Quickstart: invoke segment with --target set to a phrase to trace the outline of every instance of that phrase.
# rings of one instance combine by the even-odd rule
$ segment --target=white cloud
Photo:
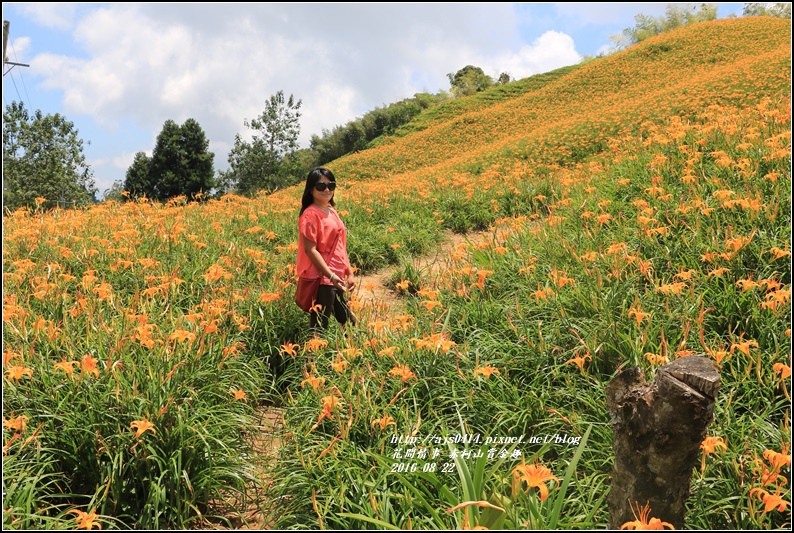
[[[49,53],[36,55],[36,70],[44,76],[44,87],[63,90],[65,113],[89,115],[105,127],[114,127],[123,117],[131,117],[144,128],[159,129],[167,118],[180,122],[195,117],[215,143],[232,142],[235,132],[244,132],[243,121],[259,115],[270,96],[280,90],[303,101],[302,139],[304,146],[311,135],[341,125],[371,110],[423,91],[436,92],[449,87],[446,75],[468,64],[494,64],[493,56],[516,42],[509,5],[470,4],[464,9],[453,10],[439,4],[303,4],[189,5],[186,9],[170,4],[116,4],[93,10],[75,26],[75,40],[86,50],[86,60]],[[517,57],[499,60],[520,72],[541,67],[554,52],[543,52],[542,43],[520,51]],[[559,49],[566,62],[570,54],[567,47]]]
[[[300,144],[307,148],[310,137],[343,125],[372,110],[424,92],[436,93],[450,88],[447,74],[473,64],[495,78],[504,71],[519,79],[580,61],[571,32],[590,16],[614,17],[613,9],[629,9],[633,15],[638,6],[624,8],[606,4],[583,4],[574,11],[559,3],[556,10],[566,12],[571,20],[564,24],[549,21],[531,13],[518,14],[513,3],[464,3],[452,5],[437,3],[118,3],[69,6],[30,4],[24,8],[41,23],[72,30],[74,53],[63,47],[42,49],[29,62],[42,87],[62,96],[59,111],[73,120],[88,120],[106,133],[103,145],[119,144],[115,153],[95,157],[104,164],[95,171],[105,179],[127,169],[135,152],[151,150],[165,120],[196,119],[205,132],[215,156],[215,169],[224,169],[236,134],[249,135],[243,123],[260,115],[270,97],[278,91],[302,101]],[[522,40],[521,24],[531,24],[535,36],[529,45]],[[136,133],[132,142],[124,130],[134,127],[149,134]],[[554,8],[546,3],[543,18]]]
[[[547,31],[532,44],[523,46],[515,53],[509,53],[501,57],[493,58],[492,63],[499,73],[506,72],[510,74],[513,79],[520,79],[577,63],[581,60],[581,56],[577,53],[573,39],[568,35],[554,31]]]
[[[74,22],[75,12],[77,7],[75,3],[61,2],[39,2],[35,3],[22,3],[18,4],[19,11],[33,20],[38,24],[47,28],[63,30],[68,30]]]

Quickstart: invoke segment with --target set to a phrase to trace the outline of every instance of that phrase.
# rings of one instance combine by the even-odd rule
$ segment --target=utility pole
[[[4,76],[13,69],[14,66],[20,66],[29,67],[28,64],[17,63],[8,61],[7,52],[6,54],[9,30],[10,26],[10,22],[4,19],[3,24],[3,47],[2,51],[3,55],[3,76]],[[5,69],[5,65],[7,64],[12,66],[7,71]]]

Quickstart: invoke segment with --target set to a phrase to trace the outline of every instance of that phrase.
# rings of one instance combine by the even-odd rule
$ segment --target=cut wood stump
[[[610,493],[608,499],[610,529],[619,529],[624,523],[638,519],[634,512],[639,507],[650,505],[649,516],[671,524],[677,529],[684,529],[686,500],[689,496],[691,477],[701,455],[700,446],[713,419],[715,398],[720,386],[720,376],[711,359],[695,355],[680,358],[659,368],[652,383],[647,383],[640,369],[634,368],[621,372],[606,386],[606,396],[614,437],[613,449],[615,454]]]

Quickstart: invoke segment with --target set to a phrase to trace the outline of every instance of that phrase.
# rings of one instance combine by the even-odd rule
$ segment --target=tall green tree
[[[83,142],[73,124],[60,114],[45,115],[39,110],[30,115],[23,103],[14,101],[7,105],[3,115],[3,205],[9,211],[25,206],[32,208],[36,203],[36,198],[43,198],[42,207],[49,208],[57,206],[66,207],[79,206],[94,202],[97,191],[90,166],[86,162],[83,152]]]
[[[696,4],[688,3],[673,3],[667,5],[664,16],[656,17],[640,14],[635,16],[636,26],[624,29],[622,34],[611,36],[610,40],[615,44],[615,49],[619,51],[659,34],[683,26],[699,22],[717,20],[717,5],[709,3]]]
[[[208,150],[209,144],[204,132],[196,120],[189,118],[181,127],[173,120],[166,120],[157,140],[150,159],[142,152],[138,152],[132,165],[127,171],[124,189],[135,197],[144,195],[150,199],[162,201],[178,196],[184,196],[191,198],[200,193],[208,194],[215,186],[213,160],[214,154]]]
[[[250,196],[261,190],[271,192],[279,188],[296,183],[301,180],[301,163],[294,153],[298,147],[300,109],[303,101],[294,99],[293,95],[285,98],[283,91],[279,91],[266,102],[264,110],[259,117],[244,122],[244,126],[252,131],[251,141],[244,140],[238,133],[235,137],[235,144],[228,156],[229,169],[219,173],[219,191],[224,192],[234,192]]]
[[[480,67],[476,67],[472,65],[467,65],[454,74],[448,72],[447,76],[450,82],[452,94],[456,97],[466,96],[471,95],[484,90],[494,85],[494,81],[490,76],[486,75]]]
[[[135,154],[132,165],[127,170],[123,186],[123,190],[128,192],[134,196],[141,196],[152,190],[153,187],[150,182],[150,170],[151,160],[144,151],[140,151]]]

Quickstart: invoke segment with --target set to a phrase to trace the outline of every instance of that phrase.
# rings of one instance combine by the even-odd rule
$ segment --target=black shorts
[[[310,314],[310,328],[318,328],[327,329],[330,315],[332,314],[339,324],[343,325],[350,321],[354,326],[356,323],[356,318],[350,310],[344,297],[344,293],[332,286],[322,284],[319,288],[315,302],[323,307],[319,313],[312,311]]]

